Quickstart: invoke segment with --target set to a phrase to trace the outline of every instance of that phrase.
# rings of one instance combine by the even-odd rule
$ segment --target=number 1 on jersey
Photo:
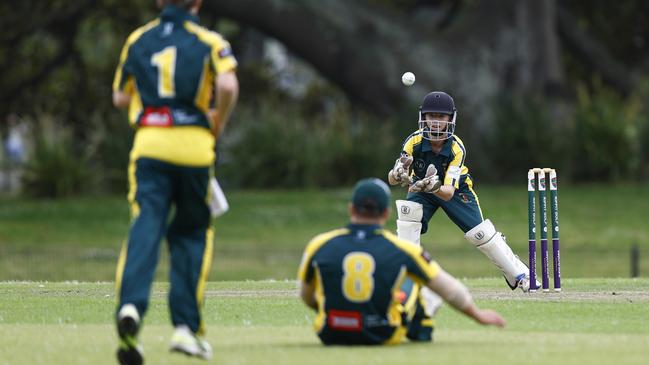
[[[177,50],[175,46],[170,46],[165,48],[161,51],[153,54],[151,58],[151,65],[152,65],[158,68],[158,93],[161,98],[171,98],[175,96],[175,88],[174,79],[176,64],[176,60]]]
[[[344,257],[343,262],[342,294],[351,302],[365,302],[370,300],[373,293],[374,285],[374,279],[373,274],[375,270],[375,263],[374,259],[370,254],[363,252],[351,252]]]

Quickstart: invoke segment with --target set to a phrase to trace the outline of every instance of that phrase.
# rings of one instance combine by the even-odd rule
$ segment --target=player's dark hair
[[[387,208],[381,210],[377,204],[374,200],[366,199],[359,205],[356,204],[354,205],[357,215],[363,218],[377,218],[384,214],[384,213]]]
[[[378,212],[361,212],[357,211],[356,213],[358,217],[366,219],[377,219],[381,217],[383,215],[384,211],[382,212],[376,213]]]

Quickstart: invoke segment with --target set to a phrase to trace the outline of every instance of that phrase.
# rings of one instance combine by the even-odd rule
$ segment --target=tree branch
[[[634,88],[634,83],[632,75],[628,68],[621,63],[617,61],[603,45],[579,27],[577,19],[567,10],[561,6],[557,6],[559,31],[569,48],[581,58],[584,63],[602,76],[604,82],[612,86],[623,94],[627,95],[631,93]]]
[[[42,29],[55,30],[62,26],[67,26],[72,21],[76,21],[95,7],[97,0],[72,1],[71,6],[63,11],[49,12],[47,10],[34,12],[33,9],[26,9],[30,14],[13,15],[18,19],[22,20],[16,24],[3,27],[0,31],[0,44],[13,45],[23,38],[32,34],[37,30]],[[43,18],[34,17],[32,14],[49,14]],[[25,22],[24,18],[31,21]]]

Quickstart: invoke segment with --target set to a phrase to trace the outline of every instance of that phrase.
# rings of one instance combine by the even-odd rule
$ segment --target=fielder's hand
[[[405,187],[411,184],[412,180],[410,176],[409,169],[413,161],[413,156],[402,156],[396,160],[393,169],[389,171],[388,176],[388,182],[392,185],[396,185],[398,184]]]
[[[437,170],[433,163],[428,166],[428,167],[424,178],[416,182],[410,187],[409,192],[418,192],[433,193],[438,192],[441,186],[441,182],[437,174]]]
[[[506,322],[500,315],[500,314],[492,310],[484,309],[478,309],[474,318],[479,323],[485,325],[493,325],[499,327],[505,327]]]

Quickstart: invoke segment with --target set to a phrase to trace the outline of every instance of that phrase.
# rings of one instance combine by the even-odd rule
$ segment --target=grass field
[[[61,280],[112,281],[119,246],[129,230],[128,209],[124,196],[111,197],[82,197],[59,200],[29,200],[13,198],[0,198],[0,280]],[[216,242],[211,280],[277,279],[294,278],[299,257],[307,241],[316,234],[346,224],[346,205],[351,189],[321,191],[244,191],[228,192],[232,210],[215,222]],[[641,254],[640,275],[649,275],[649,227],[647,223],[647,208],[649,204],[649,184],[637,185],[599,185],[561,186],[559,194],[562,254],[562,274],[566,277],[629,277],[630,245],[639,244]],[[429,233],[422,237],[422,244],[450,271],[462,277],[481,277],[498,275],[492,265],[463,238],[463,234],[440,210],[431,222]],[[478,186],[483,212],[505,234],[514,251],[523,257],[527,256],[527,198],[524,184],[513,186]],[[167,267],[163,249],[163,259],[158,272],[158,280],[166,280]],[[393,198],[403,197],[403,191],[394,190]],[[394,220],[390,220],[387,228],[394,229]]]
[[[566,279],[564,292],[557,294],[509,292],[498,279],[472,279],[464,281],[471,289],[479,305],[499,310],[509,322],[505,329],[481,327],[446,306],[438,314],[434,345],[406,343],[399,347],[371,348],[321,347],[310,325],[314,315],[298,301],[295,281],[212,282],[208,284],[205,313],[209,341],[214,345],[215,357],[209,364],[391,364],[617,364],[645,364],[649,354],[649,279]],[[42,282],[0,282],[0,365],[42,364],[115,364],[114,351],[117,343],[112,319],[115,301],[112,283]],[[141,336],[148,364],[203,364],[207,363],[166,352],[171,332],[165,298],[167,285],[158,283],[153,288],[152,300]]]

